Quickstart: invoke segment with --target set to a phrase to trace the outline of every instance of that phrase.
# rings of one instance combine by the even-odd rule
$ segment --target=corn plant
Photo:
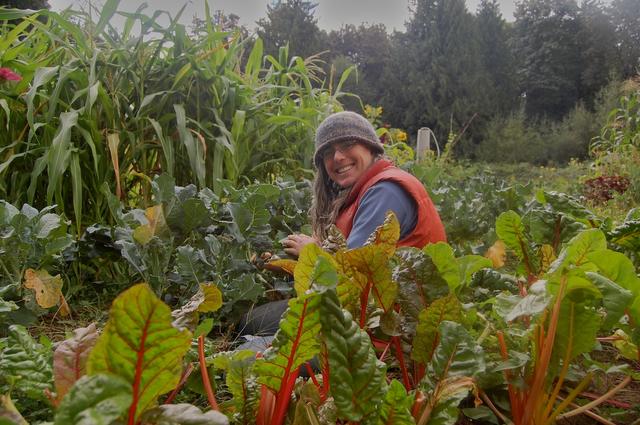
[[[313,132],[319,121],[339,106],[340,89],[350,71],[346,71],[333,94],[323,88],[318,58],[289,58],[287,48],[281,49],[279,57],[264,56],[261,41],[218,30],[212,26],[208,6],[205,30],[191,35],[178,21],[180,15],[170,18],[168,26],[163,28],[158,22],[161,12],[149,17],[140,11],[125,15],[123,29],[116,29],[109,23],[117,11],[119,0],[109,0],[94,23],[87,14],[67,11],[64,16],[51,12],[40,12],[47,18],[45,24],[31,15],[19,23],[3,23],[3,40],[0,46],[0,66],[14,70],[23,78],[16,86],[0,92],[0,121],[6,130],[0,133],[2,196],[13,203],[26,203],[42,206],[55,203],[75,221],[76,232],[108,214],[108,203],[103,185],[129,206],[148,206],[151,198],[151,181],[154,175],[164,172],[175,178],[178,184],[196,183],[199,188],[209,187],[219,194],[222,187],[218,181],[224,178],[236,185],[258,179],[268,182],[284,171],[301,176],[311,167]],[[134,31],[136,22],[140,27],[139,34]]]

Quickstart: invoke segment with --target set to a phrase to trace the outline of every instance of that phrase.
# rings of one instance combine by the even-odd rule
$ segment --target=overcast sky
[[[315,13],[319,27],[326,30],[337,29],[343,24],[359,24],[365,22],[369,24],[383,23],[389,31],[395,29],[404,31],[404,22],[409,19],[408,0],[315,0],[319,4]],[[209,0],[210,10],[223,10],[226,14],[233,13],[241,17],[240,22],[251,28],[255,28],[255,21],[266,15],[267,7],[271,0]],[[146,0],[148,7],[145,12],[150,15],[156,10],[168,10],[173,16],[185,3],[189,3],[181,21],[186,24],[190,24],[194,15],[204,16],[204,0]],[[73,5],[76,9],[90,1],[94,4],[103,4],[104,0],[49,0],[52,10],[59,11]],[[515,7],[513,0],[500,0],[501,8],[504,18],[512,21]],[[120,11],[135,11],[145,0],[123,0],[120,4]],[[467,8],[474,13],[480,0],[467,0]]]

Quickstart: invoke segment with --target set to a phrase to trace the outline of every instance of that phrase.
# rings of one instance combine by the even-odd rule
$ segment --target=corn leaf
[[[107,324],[90,355],[88,365],[88,373],[92,375],[103,373],[113,374],[124,378],[132,387],[133,400],[128,415],[137,420],[142,412],[154,404],[158,396],[171,390],[177,385],[182,371],[182,358],[189,348],[191,341],[191,334],[188,330],[178,331],[171,324],[171,314],[169,308],[159,300],[146,284],[138,284],[119,295],[113,303]]]
[[[376,407],[383,397],[382,390],[385,378],[385,365],[377,359],[368,334],[360,328],[352,319],[351,314],[341,308],[337,295],[332,289],[322,293],[321,316],[323,339],[327,347],[330,373],[330,382],[335,383],[330,389],[340,418],[347,419],[351,421],[359,421],[375,412]]]
[[[98,333],[95,324],[91,323],[88,327],[74,330],[72,337],[64,341],[57,346],[53,356],[53,369],[56,394],[56,398],[59,402],[63,398],[78,379],[85,375],[88,356],[98,337]]]
[[[109,425],[123,415],[132,403],[131,385],[121,377],[111,375],[99,374],[92,376],[85,376],[79,379],[63,399],[56,412],[54,425]]]

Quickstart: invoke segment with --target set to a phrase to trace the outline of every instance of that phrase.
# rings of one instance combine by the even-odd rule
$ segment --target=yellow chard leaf
[[[307,244],[301,251],[293,273],[295,282],[294,287],[298,296],[300,296],[306,292],[311,286],[313,282],[313,273],[319,257],[323,257],[324,258],[335,267],[337,267],[336,260],[328,253],[315,244]]]
[[[220,290],[215,284],[210,283],[208,284],[200,284],[200,289],[204,295],[204,300],[198,307],[197,311],[202,313],[213,312],[217,311],[222,306],[223,302],[222,292]]]
[[[391,258],[395,252],[397,243],[400,236],[400,226],[396,216],[392,211],[387,211],[385,220],[382,225],[378,227],[366,243],[379,246],[383,249],[388,258]]]
[[[28,269],[25,271],[24,284],[25,288],[32,289],[35,294],[37,304],[43,308],[50,308],[57,305],[61,299],[62,293],[61,291],[63,283],[60,275],[52,276],[45,270],[38,270]]]
[[[555,251],[551,245],[545,244],[540,247],[539,253],[541,265],[540,269],[541,271],[541,275],[545,273],[549,269],[551,265],[556,259]]]
[[[166,223],[162,207],[162,204],[146,208],[145,215],[149,223],[138,227],[134,230],[133,235],[134,239],[139,243],[143,245],[147,244],[151,239],[151,238],[159,233],[166,228]]]
[[[505,265],[506,257],[506,247],[505,243],[501,240],[497,240],[487,251],[485,254],[485,257],[490,259],[493,264],[493,268],[497,269],[502,267]]]
[[[297,264],[297,260],[285,259],[278,259],[276,260],[272,260],[265,264],[265,268],[272,271],[283,271],[293,276],[295,268]]]
[[[388,252],[383,245],[366,245],[362,247],[347,251],[341,251],[336,254],[336,260],[338,264],[338,270],[350,277],[352,281],[361,291],[366,289],[369,284],[375,300],[378,304],[385,312],[391,308],[396,298],[398,290],[397,285],[392,279],[392,274],[388,262],[389,261]]]
[[[171,310],[153,292],[147,284],[138,284],[125,291],[115,299],[111,308],[108,322],[90,355],[87,365],[88,375],[94,375],[104,373],[121,377],[131,384],[133,400],[129,410],[129,423],[137,422],[141,414],[156,403],[158,396],[175,388],[181,376],[183,357],[191,345],[192,334],[187,330],[180,331],[172,326]]]

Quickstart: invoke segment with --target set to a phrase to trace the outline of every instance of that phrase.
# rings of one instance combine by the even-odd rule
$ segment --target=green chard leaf
[[[420,311],[436,300],[449,294],[449,287],[447,283],[441,276],[436,266],[429,256],[419,249],[411,247],[407,247],[398,249],[393,259],[394,265],[392,273],[393,280],[397,282],[399,287],[398,301],[401,305],[404,311],[408,313],[416,320]]]
[[[379,418],[375,425],[408,425],[415,424],[415,421],[411,414],[411,409],[414,399],[413,395],[408,395],[403,385],[398,380],[392,380],[386,391],[384,399],[379,410]]]
[[[131,384],[122,378],[114,375],[97,374],[92,376],[84,376],[78,380],[62,400],[56,412],[54,425],[109,425],[117,419],[123,416],[132,403]]]
[[[216,354],[213,363],[216,368],[226,371],[226,384],[233,397],[232,402],[235,408],[235,412],[246,422],[250,422],[258,401],[256,397],[250,397],[254,394],[258,393],[257,385],[254,380],[250,378],[255,361],[256,352],[249,350],[242,350],[238,351],[221,353]]]
[[[444,321],[450,321],[459,322],[463,319],[462,314],[462,307],[457,298],[453,294],[435,301],[425,310],[420,313],[419,320],[416,330],[416,334],[413,340],[413,349],[410,355],[412,359],[426,364],[430,361],[439,343],[439,326]]]
[[[575,303],[565,298],[561,305],[556,336],[553,349],[553,356],[557,359],[564,359],[569,349],[569,361],[584,353],[589,352],[595,347],[597,334],[601,323],[601,318],[595,309],[591,306],[579,303]]]
[[[588,266],[590,262],[591,254],[605,250],[607,247],[606,239],[602,231],[598,229],[591,229],[581,232],[569,241],[567,245],[561,252],[557,259],[550,267],[549,273],[555,273],[570,265],[579,266]]]
[[[377,359],[368,334],[355,323],[349,313],[341,308],[337,295],[334,290],[327,290],[322,295],[321,311],[322,335],[327,348],[328,354],[330,377],[331,382],[341,383],[331,387],[331,393],[338,411],[338,417],[352,421],[359,421],[375,412],[377,404],[382,400],[382,389],[385,378],[385,365]]]
[[[587,271],[586,275],[589,280],[599,289],[602,294],[602,301],[606,311],[606,318],[603,324],[604,329],[609,329],[615,326],[619,320],[625,313],[627,308],[631,306],[634,297],[632,292],[620,286],[611,280],[597,273]]]
[[[53,374],[50,362],[50,355],[48,350],[34,340],[23,326],[17,325],[11,325],[5,347],[0,354],[0,385],[13,381],[13,388],[34,400],[46,400],[45,390],[51,390],[53,378]]]
[[[423,381],[427,386],[427,408],[422,412],[419,423],[446,425],[453,425],[457,420],[459,413],[459,404],[475,387],[475,381],[473,376],[484,373],[486,368],[483,350],[466,331],[463,326],[454,322],[445,321],[440,324],[440,341],[431,361],[428,366],[428,371]]]
[[[328,253],[315,244],[308,244],[301,250],[298,261],[294,270],[294,287],[298,296],[302,295],[311,288],[312,284],[318,280],[323,281],[327,280],[337,282],[338,277],[336,272],[337,264],[334,258]],[[319,263],[321,257],[327,266],[326,268],[320,269],[317,266]]]
[[[515,252],[518,258],[522,259],[526,256],[528,256],[528,248],[529,242],[521,217],[515,212],[510,210],[501,214],[496,221],[496,233],[499,239],[503,240],[507,246]]]
[[[317,337],[320,331],[320,314],[319,309],[320,295],[316,293],[309,293],[290,300],[288,309],[280,323],[280,327],[274,338],[271,347],[265,351],[263,357],[257,360],[254,369],[258,377],[258,381],[277,392],[298,369],[298,368],[320,352],[320,344]]]
[[[179,331],[172,326],[170,308],[160,301],[146,284],[138,284],[124,292],[115,299],[111,308],[108,322],[90,355],[87,367],[90,375],[102,373],[112,374],[124,378],[133,388],[132,393],[133,399],[129,413],[136,421],[143,412],[154,404],[158,396],[174,389],[180,379],[182,368],[182,360],[191,343],[191,334],[188,330]]]
[[[470,283],[472,279],[473,274],[484,268],[492,267],[492,263],[490,259],[477,255],[467,255],[456,259],[453,250],[449,245],[443,242],[437,242],[439,243],[426,245],[423,250],[431,259],[436,266],[440,274],[448,284],[449,288],[452,292],[458,292],[460,288]]]

